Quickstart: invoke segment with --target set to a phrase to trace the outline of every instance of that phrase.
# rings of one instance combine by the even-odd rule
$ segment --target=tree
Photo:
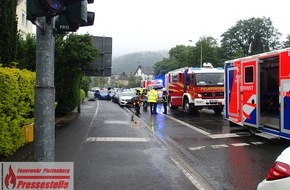
[[[26,69],[31,71],[35,71],[36,69],[36,37],[33,35],[27,35],[26,38],[27,39],[19,38],[17,48],[18,46],[17,50],[16,61],[18,62],[17,67],[21,69]]]
[[[92,36],[87,34],[81,35],[70,34],[67,36],[57,36],[56,40],[55,51],[55,72],[56,100],[58,103],[56,109],[56,115],[65,115],[69,113],[74,110],[79,103],[80,99],[80,94],[81,80],[83,76],[83,68],[88,66],[88,63],[98,58],[99,50],[94,47],[93,44]]]
[[[290,35],[288,34],[286,38],[286,41],[283,42],[283,48],[290,47]]]
[[[209,62],[213,64],[213,66],[221,66],[223,62],[220,58],[221,50],[218,46],[217,40],[212,37],[206,37],[202,36],[194,46],[190,46],[178,45],[169,51],[170,58],[165,58],[161,61],[157,62],[154,66],[154,73],[156,78],[164,78],[164,75],[168,72],[180,68],[188,66],[189,67],[200,67],[201,63],[205,62]]]
[[[92,77],[91,80],[92,78],[91,86],[94,87],[102,87],[100,88],[107,87],[109,84],[109,78],[107,77]]]
[[[16,53],[16,47],[18,35],[17,28],[17,21],[16,12],[17,0],[1,0],[0,3],[0,21],[1,19],[0,26],[1,30],[0,31],[0,62],[3,63],[3,66],[10,66],[11,62],[15,61]]]
[[[139,76],[130,75],[128,79],[128,83],[127,87],[129,88],[140,87],[141,82],[142,78]]]
[[[236,23],[236,25],[227,30],[227,31],[220,36],[222,37],[221,44],[223,58],[228,59],[233,59],[238,57],[252,55],[269,51],[280,48],[279,38],[281,35],[278,30],[273,27],[272,22],[269,18],[261,17],[263,18],[254,18],[254,17],[247,20],[241,20]]]
[[[90,88],[90,84],[92,81],[90,77],[88,76],[83,76],[81,82],[81,90],[82,88],[85,92],[85,96],[87,97],[87,94]]]
[[[178,65],[176,60],[173,58],[164,58],[163,60],[156,63],[155,64],[153,68],[154,68],[154,75],[158,78],[162,78],[166,73],[170,71],[178,68],[177,65]]]
[[[218,46],[217,40],[210,36],[209,37],[205,37],[203,36],[196,42],[195,46],[193,46],[191,52],[190,50],[189,60],[190,64],[188,65],[195,67],[200,67],[205,62],[209,62],[213,64],[213,66],[217,66],[219,65],[221,61],[219,57],[220,48]]]
[[[171,59],[177,60],[176,61],[177,65],[176,66],[177,68],[181,67],[188,66],[189,62],[188,63],[189,48],[187,46],[183,45],[178,45],[175,47],[170,49],[169,54]]]

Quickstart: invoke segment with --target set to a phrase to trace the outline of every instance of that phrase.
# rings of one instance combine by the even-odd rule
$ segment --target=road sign
[[[112,56],[112,38],[110,37],[105,37],[93,36],[93,42],[94,46],[100,50],[99,59],[93,62],[89,63],[89,65],[86,69],[85,67],[85,74],[88,76],[100,76],[107,77],[111,76]]]

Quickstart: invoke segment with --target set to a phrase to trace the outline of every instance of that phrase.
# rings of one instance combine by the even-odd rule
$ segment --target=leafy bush
[[[33,122],[34,110],[34,99],[35,77],[35,73],[25,70],[21,70],[13,68],[0,68],[0,156],[8,156],[15,152],[19,147],[23,145],[25,140],[22,126],[29,123]]]
[[[86,98],[86,94],[84,90],[82,88],[80,91],[80,102],[84,102],[85,98]]]

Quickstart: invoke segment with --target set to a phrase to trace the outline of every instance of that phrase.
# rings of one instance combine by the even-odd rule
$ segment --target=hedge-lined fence
[[[34,97],[36,77],[35,73],[27,70],[22,70],[14,68],[0,68],[0,156],[8,156],[12,154],[20,147],[25,144],[25,139],[23,130],[23,126],[29,123],[33,122],[34,112]]]

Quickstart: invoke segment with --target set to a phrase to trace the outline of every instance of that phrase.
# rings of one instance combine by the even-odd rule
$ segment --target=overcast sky
[[[177,45],[194,45],[202,35],[206,37],[211,36],[220,41],[221,34],[225,32],[231,27],[235,25],[238,20],[246,20],[252,17],[260,18],[264,16],[270,18],[274,26],[282,35],[281,40],[285,40],[286,36],[290,33],[289,13],[290,7],[290,0],[280,0],[276,1],[270,0],[95,0],[93,4],[88,4],[89,11],[95,12],[94,26],[82,27],[77,32],[81,34],[88,33],[95,36],[113,37],[113,57],[117,57],[129,53],[144,51],[148,51],[169,50]]]

